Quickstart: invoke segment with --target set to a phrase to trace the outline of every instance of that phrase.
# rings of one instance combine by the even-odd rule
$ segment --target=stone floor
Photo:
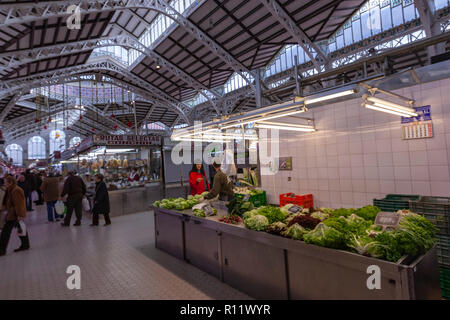
[[[153,213],[149,212],[112,218],[112,225],[104,228],[102,224],[98,227],[90,227],[89,215],[84,218],[81,227],[62,228],[57,222],[47,224],[45,206],[39,206],[27,217],[31,246],[29,251],[14,253],[13,249],[19,246],[19,240],[13,231],[7,255],[0,258],[0,299],[189,299],[250,299],[246,295],[232,288],[200,270],[186,263],[157,250],[154,245]],[[69,265],[78,265],[81,270],[81,289],[68,289],[66,283],[69,276],[66,272]]]

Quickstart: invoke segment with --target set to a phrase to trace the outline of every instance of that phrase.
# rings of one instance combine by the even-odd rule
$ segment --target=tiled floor
[[[7,255],[0,258],[0,299],[248,299],[249,297],[221,282],[217,279],[186,263],[155,249],[154,242],[153,213],[145,213],[116,217],[112,219],[112,225],[108,227],[90,227],[88,217],[84,218],[81,227],[62,228],[58,223],[46,224],[45,206],[41,206],[27,218],[32,249],[28,251],[16,253],[11,251],[20,245],[17,237],[13,232]],[[69,290],[65,284],[70,275],[65,272],[69,265],[78,265],[81,270],[81,290]]]

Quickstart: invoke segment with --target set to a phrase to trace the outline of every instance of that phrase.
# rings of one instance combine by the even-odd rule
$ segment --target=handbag
[[[58,200],[55,204],[55,210],[58,215],[63,215],[65,211],[65,207],[64,203],[60,200]]]
[[[85,196],[82,201],[82,204],[83,210],[87,212],[90,211],[90,205],[89,201]]]
[[[17,223],[17,235],[20,236],[26,236],[27,232],[25,222],[21,220],[18,222]]]
[[[37,192],[38,191],[33,191],[31,195],[31,198],[33,202],[35,201],[39,201],[39,196]]]

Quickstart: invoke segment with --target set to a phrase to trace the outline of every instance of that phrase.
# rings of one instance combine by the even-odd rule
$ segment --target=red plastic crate
[[[284,194],[280,194],[280,207],[281,207],[287,204],[294,204],[300,206],[304,208],[309,208],[313,207],[313,195],[311,194],[299,195],[294,195],[294,193],[286,193]]]

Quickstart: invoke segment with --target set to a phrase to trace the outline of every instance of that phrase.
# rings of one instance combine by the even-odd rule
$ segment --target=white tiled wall
[[[293,156],[293,171],[281,171],[274,175],[261,176],[262,186],[267,192],[270,203],[279,203],[279,194],[289,192],[300,194],[310,193],[314,195],[315,206],[340,207],[355,207],[371,204],[374,198],[383,198],[387,193],[428,195],[450,197],[450,175],[449,171],[450,149],[450,79],[446,79],[393,91],[401,95],[415,99],[417,106],[430,105],[434,132],[434,137],[429,139],[409,140],[401,140],[400,117],[381,112],[366,109],[361,106],[361,98],[312,109],[302,116],[314,117],[317,133],[303,133],[280,131],[280,156]]]

